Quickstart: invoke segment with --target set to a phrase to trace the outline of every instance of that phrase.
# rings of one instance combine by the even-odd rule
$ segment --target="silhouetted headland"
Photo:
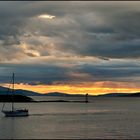
[[[50,100],[46,101],[48,100],[41,101],[37,101],[33,99],[30,97],[29,97],[22,95],[14,95],[14,99],[12,95],[0,95],[0,102],[12,102],[10,101],[17,102],[32,102],[36,103],[47,102],[79,102],[80,103],[81,102],[82,103],[86,101],[77,101],[73,100],[75,101],[69,100]]]
[[[40,102],[65,102],[78,103],[86,103],[86,101],[82,100],[52,100],[46,101],[48,100],[45,100],[41,101],[35,101],[39,103]]]
[[[12,102],[10,101],[17,102],[34,102],[34,100],[30,97],[29,97],[22,95],[14,95],[14,97],[11,95],[0,95],[0,102]]]
[[[140,97],[140,92],[134,93],[110,93],[99,95],[78,94],[70,94],[66,93],[54,92],[43,94],[41,94],[39,93],[26,90],[18,89],[19,90],[15,90],[14,101],[15,102],[34,102],[38,103],[43,102],[66,102],[77,103],[75,102],[80,103],[87,103],[89,102],[88,97],[90,98],[91,97]],[[65,100],[61,99],[57,100],[51,100],[37,101],[31,98],[31,96],[49,96],[70,97],[83,97],[83,100]],[[7,94],[8,88],[2,87],[0,85],[0,102],[11,102],[12,98],[11,92],[8,92]]]

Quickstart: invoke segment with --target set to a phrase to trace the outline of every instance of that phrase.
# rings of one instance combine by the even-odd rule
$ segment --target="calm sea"
[[[112,98],[90,98],[91,103],[67,103],[69,102],[61,103],[54,102],[30,103],[15,103],[16,107],[25,107],[29,109],[30,116],[26,117],[15,117],[11,118],[5,117],[0,111],[0,138],[3,139],[96,139],[100,138],[109,139],[140,139],[140,98],[125,98],[127,97],[117,98],[118,97]],[[53,100],[57,99],[78,100],[83,100],[82,98],[56,97],[32,97],[38,100]],[[9,104],[5,105],[8,109]],[[0,107],[2,107],[2,103],[0,103]]]

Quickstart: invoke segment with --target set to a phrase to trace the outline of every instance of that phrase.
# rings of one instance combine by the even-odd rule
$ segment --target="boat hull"
[[[29,110],[16,110],[12,111],[2,111],[5,115],[5,117],[18,117],[29,116],[28,111]]]

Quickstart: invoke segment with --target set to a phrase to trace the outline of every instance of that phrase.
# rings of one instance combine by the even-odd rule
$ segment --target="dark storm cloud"
[[[84,64],[78,64],[73,67],[58,66],[51,64],[31,64],[2,64],[0,68],[0,83],[5,82],[10,82],[11,72],[15,72],[16,76],[16,83],[28,83],[32,85],[39,84],[47,84],[49,85],[57,83],[57,84],[61,83],[62,84],[78,82],[86,82],[107,81],[122,81],[139,82],[140,80],[140,63],[135,63],[135,61],[111,61],[111,63],[109,63],[105,61],[106,62],[91,64],[86,63]],[[71,73],[79,74],[81,75],[85,74],[89,76],[89,78],[85,78],[74,76],[76,75],[71,75]]]
[[[90,65],[86,64],[81,66],[80,66],[76,69],[79,69],[79,73],[87,73],[92,77],[93,81],[125,81],[127,80],[131,82],[137,81],[137,83],[140,79],[138,78],[140,75],[140,69],[138,64],[138,66],[136,65],[130,65],[132,64],[127,65],[123,64],[124,65],[107,65],[109,64],[105,65]]]
[[[0,83],[5,82],[10,82],[11,72],[14,72],[16,75],[16,83],[27,83],[32,85],[35,84],[53,84],[53,82],[66,81],[68,80],[67,73],[68,69],[66,69],[63,67],[56,66],[52,65],[39,65],[41,64],[36,65],[18,64],[2,64],[0,68]]]
[[[28,33],[36,36],[37,41],[39,36],[50,37],[53,43],[60,44],[62,43],[62,50],[61,47],[55,49],[63,51],[72,50],[72,52],[79,55],[88,56],[95,56],[113,58],[136,58],[140,55],[139,52],[140,52],[139,47],[137,47],[135,43],[127,46],[131,41],[135,40],[139,40],[140,32],[138,29],[140,28],[140,22],[139,18],[140,12],[138,5],[140,5],[140,3],[136,2],[132,4],[129,2],[104,2],[106,3],[98,2],[17,2],[1,2],[0,9],[0,22],[1,20],[0,29],[0,38],[3,42],[2,46],[9,45],[20,45],[21,41],[25,41],[23,37],[25,33],[29,32]],[[57,17],[53,20],[47,21],[40,21],[37,16],[41,14],[47,14],[53,15]],[[37,47],[35,41],[31,43]],[[39,42],[41,46],[44,42]],[[63,44],[68,44],[64,47]],[[29,55],[30,57],[35,56],[33,55]],[[129,52],[131,49],[131,55]],[[57,40],[54,38],[57,37]],[[36,17],[35,19],[32,18]]]
[[[7,2],[2,1],[0,4],[0,63],[9,62],[0,66],[1,82],[5,82],[8,78],[7,75],[11,75],[11,72],[15,72],[17,76],[17,82],[27,82],[31,84],[43,83],[52,84],[55,82],[71,82],[76,78],[70,73],[72,72],[78,74],[86,74],[91,77],[89,80],[97,81],[102,80],[123,81],[133,79],[133,81],[139,81],[138,77],[140,69],[138,61],[135,61],[132,66],[133,60],[140,58],[140,17],[140,2],[91,2],[77,2],[57,2],[41,1],[28,2],[24,1],[20,2],[15,1],[11,2]],[[87,57],[96,57],[102,60],[100,62],[108,61],[105,63],[99,63],[99,66],[94,62],[88,62],[79,60],[72,62],[74,66],[66,68],[68,57],[72,57],[76,56],[84,58]],[[41,58],[46,56],[62,58],[62,55],[66,57],[62,67],[58,64],[59,60],[48,64],[46,59],[46,65],[41,65]],[[48,14],[56,17],[51,20],[39,18],[38,16],[43,14]],[[112,58],[122,60],[127,59],[122,63],[119,61],[113,61]],[[30,65],[24,64],[27,62],[33,60]],[[20,63],[21,64],[12,64],[12,61]],[[82,79],[76,77],[77,82]],[[36,62],[37,58],[40,63]],[[127,58],[131,61],[128,63]]]
[[[111,58],[133,58],[131,59],[136,58],[140,58],[140,44],[139,46],[140,41],[130,41],[126,42],[122,42],[114,44],[104,43],[91,44],[85,48],[84,48],[78,52],[81,54],[84,54],[88,56],[93,56],[91,55],[97,56],[101,56]]]

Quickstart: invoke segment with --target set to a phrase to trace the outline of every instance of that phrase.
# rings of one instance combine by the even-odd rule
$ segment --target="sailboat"
[[[13,72],[12,81],[12,102],[11,100],[12,103],[11,110],[4,110],[4,106],[3,105],[2,111],[5,115],[5,117],[19,117],[28,116],[29,114],[28,113],[28,109],[16,109],[14,105],[14,77],[15,77]]]

